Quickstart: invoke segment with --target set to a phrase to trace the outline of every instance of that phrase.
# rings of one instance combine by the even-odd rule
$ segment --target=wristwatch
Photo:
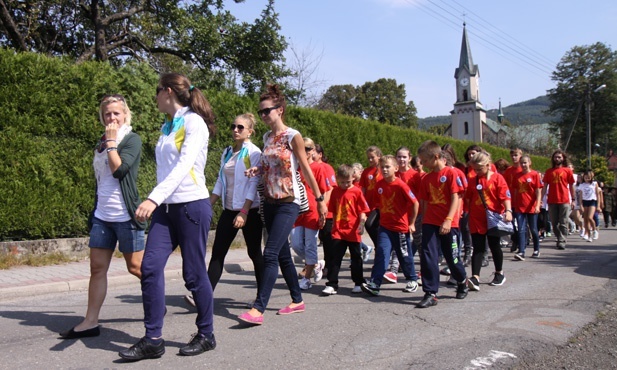
[[[323,194],[321,195],[320,196],[315,198],[315,199],[317,202],[321,202],[324,201],[324,197]]]

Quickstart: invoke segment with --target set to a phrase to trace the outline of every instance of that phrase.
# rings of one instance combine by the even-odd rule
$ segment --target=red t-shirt
[[[537,171],[531,170],[526,174],[520,173],[514,182],[512,192],[513,190],[513,210],[518,213],[532,214],[535,213],[537,197],[536,194],[537,189],[541,189],[543,185],[540,175]]]
[[[315,230],[319,230],[319,216],[317,204],[315,199],[316,197],[301,173],[302,181],[305,187],[309,203],[309,211],[301,214],[297,218],[294,224],[294,227],[301,226]],[[319,189],[322,194],[329,190],[330,188],[327,184],[323,166],[316,162],[312,162],[310,165],[311,170],[317,182]]]
[[[381,180],[383,177],[378,167],[367,167],[362,173],[360,181],[360,185],[364,192],[365,198],[371,210],[377,208],[377,195],[375,186],[377,182]]]
[[[344,190],[338,187],[333,189],[328,207],[329,211],[333,213],[332,238],[342,240],[354,242],[361,242],[361,235],[357,232],[360,222],[360,217],[362,213],[367,214],[370,210],[360,188],[354,186]]]
[[[412,178],[410,180],[406,182],[414,194],[418,194],[420,190],[421,182],[424,177],[427,173],[425,172],[420,172],[416,171]]]
[[[507,168],[503,174],[504,180],[505,178],[506,183],[511,191],[512,193],[514,190],[516,178],[523,172],[521,165],[517,166],[511,166]]]
[[[326,182],[329,187],[329,188],[333,188],[337,186],[335,172],[332,166],[331,167],[328,163],[322,162],[318,163],[322,166],[325,173],[326,178]],[[329,219],[333,218],[333,214],[329,211],[326,217],[328,219]]]
[[[487,221],[485,208],[479,195],[478,189],[483,192],[486,203],[489,210],[502,214],[505,210],[502,202],[511,198],[509,189],[502,175],[494,172],[489,180],[484,176],[480,178],[475,176],[469,180],[469,185],[465,193],[464,199],[469,200],[469,225],[471,234],[486,234],[487,230]]]
[[[570,203],[570,191],[568,185],[572,187],[575,181],[572,170],[567,167],[559,167],[557,168],[553,168],[547,169],[543,179],[544,184],[548,184],[548,189],[547,204],[563,204]]]
[[[464,175],[460,175],[455,168],[449,167],[445,167],[437,172],[430,172],[422,179],[418,198],[426,202],[426,211],[423,215],[422,223],[427,224],[441,226],[447,217],[450,207],[452,194],[464,195],[466,181]],[[460,205],[452,220],[451,227],[458,228],[459,226],[460,213],[461,209]]]
[[[400,178],[395,178],[393,182],[388,183],[385,179],[380,180],[376,185],[376,191],[378,198],[378,207],[380,211],[380,225],[390,231],[404,233],[409,233],[409,215],[412,211],[413,205],[418,202],[415,196],[407,185]]]
[[[413,177],[417,172],[412,168],[411,168],[404,172],[397,171],[396,174],[395,172],[396,177],[400,178],[401,180],[407,184],[411,181]]]

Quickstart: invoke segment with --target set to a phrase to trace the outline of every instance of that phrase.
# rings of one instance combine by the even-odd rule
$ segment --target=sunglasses
[[[314,148],[312,147],[305,147],[305,151],[308,152],[312,151]]]
[[[245,126],[240,124],[236,125],[237,124],[232,124],[231,123],[230,128],[232,131],[236,129],[237,128],[239,132],[243,131],[245,128]]]
[[[166,87],[160,87],[160,86],[156,88],[156,93],[157,97],[158,95],[161,91],[166,89]]]
[[[124,102],[125,102],[125,99],[123,95],[117,94],[107,94],[106,96],[105,94],[101,100],[101,102],[105,102],[109,100],[114,99]]]
[[[258,115],[261,116],[268,116],[272,110],[274,110],[280,108],[280,105],[278,105],[271,107],[262,109],[257,111]]]

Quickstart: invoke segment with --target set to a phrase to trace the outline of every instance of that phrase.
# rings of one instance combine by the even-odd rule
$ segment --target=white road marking
[[[505,358],[517,358],[517,356],[513,354],[501,351],[491,350],[487,356],[481,357],[471,360],[471,366],[465,367],[465,370],[484,369],[491,366],[497,362],[497,360]]]

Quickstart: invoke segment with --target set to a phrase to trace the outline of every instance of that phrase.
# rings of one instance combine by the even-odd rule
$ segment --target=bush
[[[0,200],[0,240],[14,240],[87,236],[86,221],[93,204],[95,185],[92,166],[92,151],[103,131],[98,116],[98,104],[104,94],[119,93],[124,95],[133,114],[133,128],[142,138],[144,144],[138,186],[142,198],[146,197],[156,184],[156,167],[154,157],[154,147],[158,139],[163,116],[159,113],[153,98],[159,75],[146,64],[130,64],[116,69],[106,63],[92,62],[77,64],[67,58],[51,58],[32,53],[17,53],[0,48],[0,137]],[[461,158],[466,147],[471,144],[429,134],[316,110],[289,106],[287,114],[287,123],[324,147],[333,167],[343,163],[366,162],[365,149],[371,145],[378,145],[386,153],[393,153],[402,144],[414,151],[424,140],[433,139],[442,144],[450,141]],[[212,189],[219,169],[222,150],[233,142],[229,125],[238,114],[249,112],[256,114],[257,100],[255,96],[240,96],[227,92],[205,92],[217,117],[218,134],[209,142],[209,158],[206,170],[207,185]],[[256,145],[261,146],[263,134],[268,128],[260,121],[253,137]],[[496,158],[509,158],[508,149],[485,146]],[[548,165],[548,159],[534,157],[534,168],[545,169]],[[221,210],[220,201],[214,208],[214,222],[218,219]]]

